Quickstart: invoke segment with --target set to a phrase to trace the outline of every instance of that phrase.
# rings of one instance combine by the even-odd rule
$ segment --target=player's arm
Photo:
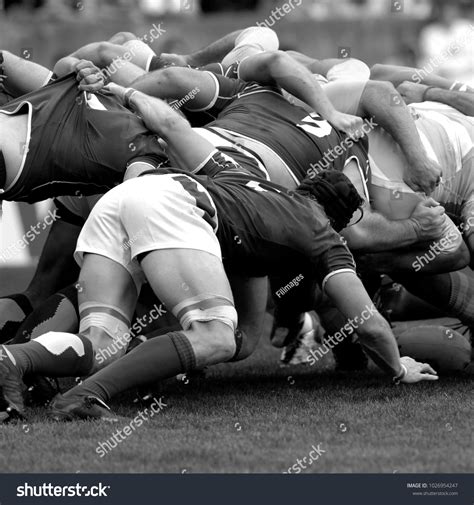
[[[265,52],[251,56],[242,61],[239,66],[239,78],[248,81],[256,81],[262,84],[276,84],[306,103],[336,128],[350,134],[355,134],[362,129],[363,122],[361,118],[337,111],[309,70],[303,65],[299,63],[284,51],[275,51],[271,52]]]
[[[338,309],[342,313],[359,336],[361,343],[375,362],[387,373],[401,381],[404,375],[396,342],[388,324],[375,308],[361,281],[356,274],[354,260],[348,249],[328,222],[322,211],[315,207],[313,211],[314,218],[312,231],[314,238],[311,242],[311,257],[316,279]],[[436,379],[435,372],[426,365],[403,358],[408,373],[404,376],[405,382],[415,382],[425,379]],[[423,372],[427,372],[426,377]]]
[[[176,67],[170,67],[159,70],[147,74],[135,80],[131,85],[134,89],[148,95],[162,99],[176,100],[187,99],[184,107],[191,111],[196,111],[205,110],[212,106],[216,101],[220,90],[218,82],[216,78],[212,73],[188,68]]]
[[[346,228],[341,233],[347,241],[350,248],[361,252],[366,251],[371,252],[391,250],[395,248],[412,246],[414,244],[442,238],[446,218],[444,208],[430,198],[419,203],[409,218],[401,220],[389,220],[379,212],[373,211],[367,203],[363,207],[363,216],[360,222]]]
[[[84,87],[84,91],[96,91],[102,87],[106,79],[110,79],[119,84],[124,85],[128,85],[134,80],[146,73],[143,67],[143,52],[138,48],[133,48],[104,41],[88,44],[80,48],[74,52],[58,61],[54,68],[54,72],[59,78],[72,72],[76,72],[78,76],[77,78],[83,85],[88,84],[90,87]],[[101,82],[100,86],[92,87],[97,82]]]
[[[278,38],[275,32],[267,27],[260,27],[254,26],[244,29],[235,31],[228,34],[207,46],[193,53],[187,55],[183,55],[162,53],[159,58],[165,63],[180,66],[201,67],[213,63],[229,60],[229,63],[233,63],[232,51],[240,45],[253,45],[263,51],[268,47],[275,49],[278,48]]]
[[[409,168],[404,175],[405,182],[415,191],[421,191],[427,194],[432,193],[441,174],[441,170],[438,164],[431,160],[427,155],[410,111],[394,86],[388,82],[368,81],[365,87],[361,97],[357,114],[363,117],[371,117],[377,126],[384,128],[400,146],[406,159]]]
[[[462,113],[469,116],[474,116],[474,94],[464,92],[448,90],[436,87],[432,87],[422,84],[418,84],[407,81],[405,81],[399,85],[397,89],[407,104],[414,103],[419,103],[425,101],[430,101],[442,103],[450,106],[456,109]]]
[[[446,218],[444,208],[433,199],[429,198],[419,203],[415,208],[410,218],[401,220],[389,220],[380,213],[372,210],[366,197],[362,208],[363,216],[361,220],[345,228],[341,233],[346,240],[351,250],[373,252],[391,250],[397,248],[410,246],[416,243],[441,238]],[[360,195],[365,195],[364,184],[355,161],[350,161],[344,169],[344,173],[351,181]]]
[[[445,78],[435,74],[436,73],[429,73],[421,69],[409,67],[392,65],[377,64],[371,67],[371,73],[370,78],[374,80],[388,81],[398,87],[402,82],[407,81],[424,84],[428,86],[434,86],[445,90],[454,89],[464,90],[468,92],[474,92],[474,90],[468,86]]]
[[[462,269],[469,265],[471,257],[468,246],[462,241],[458,248],[452,252],[443,251],[442,244],[446,240],[443,236],[442,240],[426,243],[425,247],[418,247],[406,249],[398,249],[376,253],[370,252],[357,257],[357,262],[358,266],[362,266],[362,270],[372,274],[377,273],[389,275],[393,274],[411,272],[415,275],[416,273],[429,274],[446,273]],[[426,256],[428,252],[429,258],[433,257],[430,261],[426,261]]]
[[[308,56],[297,51],[286,51],[287,54],[304,66],[312,73],[321,75],[326,77],[330,77],[331,70],[339,65],[344,66],[349,70],[354,70],[354,63],[357,67],[358,72],[357,76],[352,76],[353,79],[368,78],[370,72],[369,67],[360,60],[353,58],[330,58],[319,60]],[[362,77],[362,70],[364,75]]]
[[[188,55],[182,55],[183,63],[192,67],[200,67],[210,63],[219,62],[234,48],[237,39],[244,30],[242,29],[230,33],[205,47]],[[161,58],[166,59],[167,55],[162,53]]]
[[[8,51],[0,50],[0,73],[3,77],[0,81],[0,90],[3,88],[6,92],[15,97],[34,91],[46,85],[53,74],[49,69],[38,64],[32,61],[18,56]]]
[[[131,88],[127,89],[111,83],[109,90],[124,99],[125,103],[138,113],[149,130],[157,134],[167,143],[169,155],[177,164],[179,168],[195,172],[199,170],[203,164],[216,150],[214,146],[193,130],[187,119],[162,100]]]
[[[397,343],[388,323],[375,308],[362,283],[354,272],[338,272],[328,278],[325,284],[325,290],[328,295],[354,328],[358,335],[361,343],[368,354],[379,367],[396,380],[408,383],[418,382],[424,380],[437,380],[437,374],[428,364],[419,363],[408,357],[400,358]]]
[[[94,42],[86,45],[78,49],[69,55],[59,60],[54,67],[54,71],[57,76],[60,77],[74,71],[77,64],[80,60],[87,60],[91,62],[96,66],[100,68],[105,68],[116,58],[122,58],[128,54],[129,52],[126,47],[108,42]]]

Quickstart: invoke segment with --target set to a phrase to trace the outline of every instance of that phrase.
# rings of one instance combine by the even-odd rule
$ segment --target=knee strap
[[[237,325],[237,314],[232,300],[222,296],[207,294],[202,294],[185,300],[173,307],[171,311],[175,317],[179,320],[181,325],[185,330],[189,329],[193,322],[219,321],[227,325],[235,332]]]

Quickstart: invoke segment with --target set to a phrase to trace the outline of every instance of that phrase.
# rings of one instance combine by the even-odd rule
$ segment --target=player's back
[[[116,98],[105,93],[89,94],[78,90],[75,76],[67,76],[49,85],[16,99],[1,107],[0,112],[10,116],[28,114],[28,129],[26,141],[22,149],[22,164],[16,180],[7,188],[1,198],[8,200],[33,202],[64,194],[94,194],[104,192],[121,181],[128,163],[141,157],[154,158],[157,162],[166,158],[155,137],[146,128],[140,119],[120,104]]]
[[[207,125],[222,132],[230,132],[243,139],[242,144],[246,139],[257,141],[252,145],[257,151],[259,142],[273,151],[290,172],[295,183],[307,176],[312,167],[318,165],[325,156],[331,168],[342,170],[348,153],[343,150],[339,156],[334,153],[334,148],[343,144],[344,135],[336,130],[325,120],[315,113],[310,114],[302,108],[292,105],[276,90],[254,84],[249,84],[242,93],[222,110],[215,121]]]

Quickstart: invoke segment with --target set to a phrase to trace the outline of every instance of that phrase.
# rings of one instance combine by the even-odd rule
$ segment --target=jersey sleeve
[[[199,109],[187,109],[183,107],[182,111],[193,127],[202,126],[216,119],[220,112],[237,98],[241,92],[243,92],[247,85],[247,83],[241,80],[227,77],[218,73],[207,71],[211,75],[215,83],[215,93],[210,102],[206,106]],[[190,105],[193,103],[190,100]]]
[[[313,225],[310,255],[316,278],[324,290],[327,283],[331,277],[339,273],[346,272],[356,273],[356,265],[352,255],[345,243],[345,241],[331,226],[323,210],[319,204],[312,202],[314,209],[314,225]]]

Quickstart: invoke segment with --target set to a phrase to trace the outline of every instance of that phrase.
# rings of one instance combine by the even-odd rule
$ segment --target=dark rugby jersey
[[[284,98],[279,87],[263,86],[257,83],[247,83],[237,78],[239,66],[233,65],[226,70],[224,75],[219,75],[219,64],[204,67],[212,71],[218,85],[217,95],[213,104],[205,111],[198,112],[184,111],[193,126],[200,126],[204,123],[208,129],[218,128],[220,133],[224,130],[260,142],[272,150],[285,164],[291,172],[295,181],[300,181],[304,178],[328,168],[342,171],[348,160],[355,157],[364,179],[368,184],[369,176],[368,149],[368,140],[364,138],[357,142],[352,141],[342,132],[333,128],[329,123],[316,113],[309,114],[306,110],[290,103]]]
[[[218,223],[217,236],[221,245],[224,264],[227,270],[249,276],[264,276],[294,270],[296,264],[301,267],[301,271],[308,272],[321,284],[334,272],[342,270],[355,271],[355,265],[351,254],[331,226],[321,206],[314,201],[254,176],[246,170],[245,165],[240,165],[233,162],[216,150],[197,175],[176,169],[160,169],[153,172],[159,174],[168,173],[185,174],[197,180],[210,194],[217,210]],[[196,193],[190,180],[181,176],[178,180],[193,194]]]
[[[36,202],[54,196],[76,194],[90,195],[104,192],[121,182],[127,166],[134,161],[146,161],[155,167],[167,159],[155,135],[149,132],[140,118],[120,104],[118,99],[106,93],[87,94],[78,90],[75,76],[67,76],[45,87],[16,99],[1,107],[0,112],[11,115],[29,114],[27,140],[23,150],[23,162],[18,176],[2,195],[2,199],[16,201]]]

